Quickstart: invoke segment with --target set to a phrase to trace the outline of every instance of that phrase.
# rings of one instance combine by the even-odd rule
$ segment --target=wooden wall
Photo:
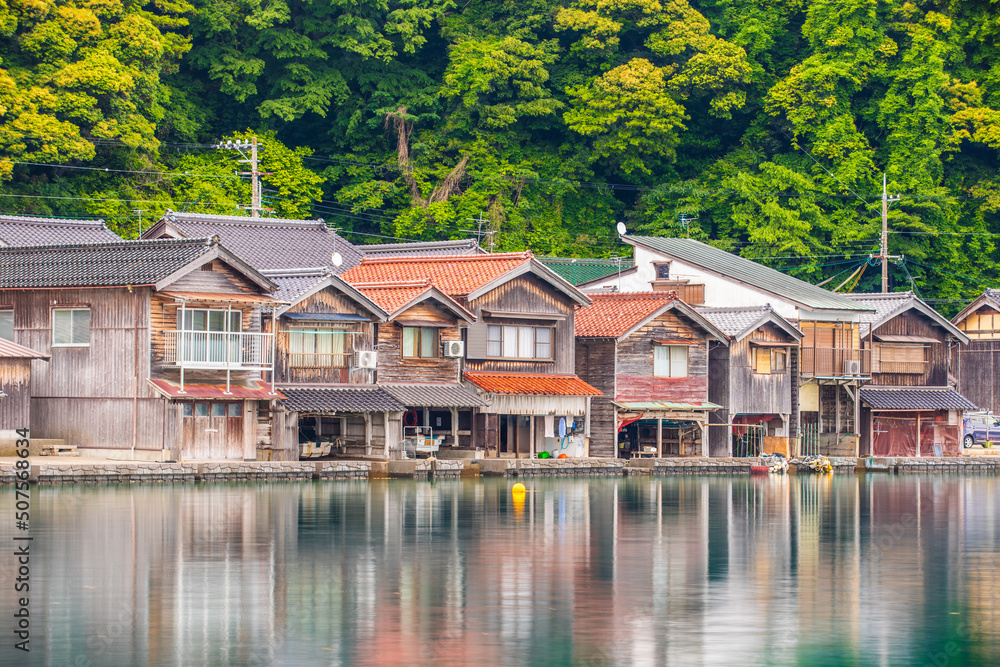
[[[873,373],[871,384],[886,386],[946,386],[948,381],[949,363],[949,352],[946,332],[921,313],[913,310],[909,310],[892,319],[876,329],[873,334],[900,335],[907,335],[933,338],[940,342],[930,346],[924,372],[919,374],[903,373]],[[871,343],[866,335],[864,344],[869,350]],[[873,345],[879,346],[877,339]]]
[[[379,323],[377,335],[379,358],[377,380],[381,382],[395,382],[412,383],[417,382],[454,383],[459,381],[460,359],[444,357],[440,344],[437,358],[403,358],[402,353],[402,341],[403,327],[395,322]],[[430,301],[425,301],[414,306],[397,317],[402,320],[418,320],[448,325],[438,329],[439,343],[462,340],[461,332],[455,315]]]
[[[646,401],[699,402],[708,400],[708,361],[707,336],[698,326],[669,310],[645,325],[618,344],[616,382],[617,399],[625,401]],[[675,341],[688,343],[688,378],[666,378],[653,376],[653,344],[659,340]]]
[[[590,416],[590,456],[607,457],[614,457],[617,440],[616,410],[612,402],[615,395],[615,377],[616,341],[609,339],[577,339],[575,357],[575,372],[582,379],[603,392],[603,396],[591,398]]]
[[[221,260],[217,259],[182,276],[165,288],[166,291],[179,292],[241,293],[261,293],[260,287],[245,277],[239,272]]]
[[[713,403],[724,407],[719,410],[709,412],[707,421],[711,424],[730,424],[732,415],[729,409],[731,376],[730,367],[731,347],[720,343],[710,345],[709,358],[709,377],[708,400]],[[709,440],[709,455],[715,457],[721,457],[730,455],[731,440],[731,429],[720,426],[708,428]]]
[[[960,393],[981,409],[991,411],[995,414],[1000,414],[1000,341],[988,340],[973,340],[970,344],[961,346],[952,352],[957,356],[957,375],[959,379],[958,386]]]
[[[522,275],[507,282],[468,304],[468,309],[476,315],[477,320],[490,324],[511,324],[545,326],[556,326],[553,341],[554,361],[550,362],[468,359],[466,366],[469,371],[505,371],[509,372],[571,374],[575,372],[574,358],[575,340],[574,319],[575,303],[566,296],[547,283],[531,275]],[[483,310],[529,314],[550,314],[563,317],[555,320],[504,319],[484,316]]]
[[[31,427],[30,416],[30,371],[31,363],[30,359],[2,358],[0,362],[0,390],[6,394],[5,398],[0,399],[0,431],[22,429]]]
[[[345,352],[350,354],[344,368],[316,367],[288,367],[289,328],[294,327],[311,327],[311,323],[279,317],[278,322],[279,335],[276,341],[275,373],[277,383],[318,383],[322,384],[335,383],[368,384],[372,375],[370,370],[353,368],[353,352],[363,350],[373,350],[375,325],[371,323],[350,323],[342,327],[346,331],[360,332],[360,335],[352,334],[346,336]],[[328,287],[289,308],[288,313],[335,313],[360,315],[370,317],[369,313],[334,287]],[[264,324],[266,330],[270,330],[270,316],[266,316]]]
[[[790,366],[791,359],[786,356],[786,372],[778,374],[763,374],[754,372],[752,355],[757,347],[752,343],[756,341],[788,343],[789,347],[784,350],[788,352],[798,344],[785,332],[771,324],[765,324],[749,336],[731,345],[729,354],[730,366],[729,396],[724,404],[731,415],[742,414],[774,414],[789,415],[792,411],[792,390],[793,378]]]

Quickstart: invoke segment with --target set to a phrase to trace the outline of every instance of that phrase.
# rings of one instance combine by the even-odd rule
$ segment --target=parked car
[[[996,442],[1000,441],[1000,418],[990,413],[967,413],[963,419],[963,444],[966,449],[978,444],[983,446],[987,441]]]

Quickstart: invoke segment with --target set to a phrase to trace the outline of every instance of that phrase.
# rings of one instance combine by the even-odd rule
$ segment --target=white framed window
[[[688,377],[688,346],[674,345],[654,345],[653,376],[660,377],[679,378]]]
[[[0,338],[2,338],[14,342],[14,326],[13,309],[2,309],[0,312]]]
[[[226,332],[226,313],[230,312],[230,332],[240,332],[241,314],[239,310],[231,311],[215,309],[185,309],[184,314],[182,329],[186,331]]]
[[[491,358],[522,359],[534,359],[549,360],[553,359],[553,327],[520,326],[516,325],[491,325],[487,329],[487,356]]]
[[[345,355],[347,334],[344,330],[327,327],[317,327],[313,328],[289,328],[289,365],[293,367],[346,367],[348,363],[347,353]]]
[[[407,358],[438,358],[438,329],[433,327],[403,327],[403,336],[402,357]]]
[[[90,345],[90,310],[86,308],[75,308],[71,309],[53,309],[53,347],[85,347]]]

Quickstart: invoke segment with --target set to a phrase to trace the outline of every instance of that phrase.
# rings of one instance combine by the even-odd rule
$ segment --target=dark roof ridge
[[[260,272],[265,275],[271,277],[318,277],[332,274],[329,267],[304,267],[302,268],[272,269],[261,270]]]
[[[37,252],[51,250],[71,250],[78,249],[92,251],[104,248],[122,249],[139,245],[150,247],[175,245],[182,246],[194,246],[201,245],[210,246],[219,244],[219,236],[203,238],[183,238],[179,239],[169,238],[123,240],[115,242],[36,245],[26,246],[12,246],[0,247],[0,253],[18,253]]]
[[[718,306],[713,307],[709,306],[694,306],[700,312],[716,313],[735,312],[744,312],[760,310],[761,311],[774,311],[770,303],[762,305],[742,306],[730,306],[726,307]]]
[[[92,219],[58,218],[39,216],[0,214],[0,222],[13,222],[25,224],[54,225],[80,227],[96,227],[94,228],[106,227],[105,219]]]
[[[679,298],[674,290],[667,291],[608,292],[603,292],[587,293],[592,300],[627,300],[672,301]]]
[[[452,262],[458,261],[467,262],[481,262],[511,259],[530,259],[534,257],[529,249],[521,252],[499,253],[476,255],[442,255],[383,257],[366,257],[362,260],[362,264],[370,265],[374,264],[407,263]]]
[[[249,216],[176,212],[167,209],[161,217],[170,222],[197,222],[251,226],[290,227],[329,228],[322,218],[299,220],[284,218],[256,218]]]
[[[912,298],[916,296],[914,292],[909,290],[908,291],[881,293],[854,293],[844,294],[846,297],[857,300],[880,299],[895,298],[899,299],[906,298]]]

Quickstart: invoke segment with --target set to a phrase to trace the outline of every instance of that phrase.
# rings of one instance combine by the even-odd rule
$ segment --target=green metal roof
[[[583,258],[537,257],[535,258],[545,266],[558,274],[567,281],[574,285],[578,285],[616,274],[619,270],[618,260],[607,259]],[[620,269],[624,270],[632,267],[632,259],[622,259]]]
[[[687,263],[694,265],[812,309],[855,311],[871,311],[871,306],[857,302],[843,295],[835,293],[723,250],[711,246],[693,239],[639,236],[628,236],[622,237],[629,242],[641,245]]]

